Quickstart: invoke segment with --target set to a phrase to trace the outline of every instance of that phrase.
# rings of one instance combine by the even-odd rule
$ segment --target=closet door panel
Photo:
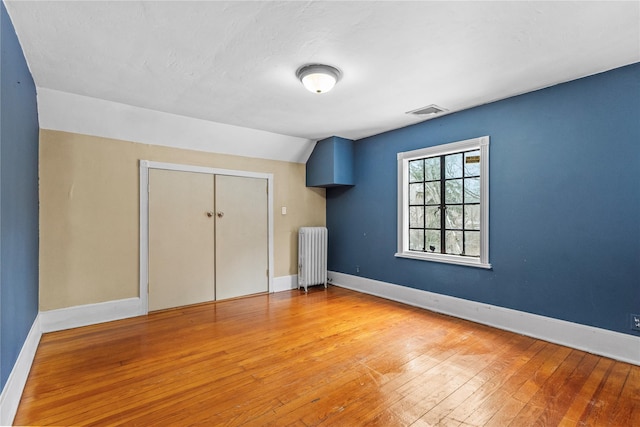
[[[214,211],[214,176],[209,174],[167,170],[151,169],[149,173],[149,307],[150,311],[215,300],[214,287],[215,268],[214,233],[215,222]]]
[[[268,187],[266,179],[220,175],[216,175],[215,191],[216,213],[216,300],[224,299],[264,292],[268,292]]]

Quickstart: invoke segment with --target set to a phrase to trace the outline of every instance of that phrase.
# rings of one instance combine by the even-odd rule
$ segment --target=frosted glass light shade
[[[312,92],[318,93],[322,93],[330,91],[335,85],[336,79],[332,75],[320,73],[312,73],[314,74],[309,74],[302,78],[302,82],[306,89]]]
[[[319,64],[312,64],[301,67],[296,74],[304,86],[308,90],[314,93],[324,93],[329,91],[334,87],[340,76],[339,70],[331,66]]]

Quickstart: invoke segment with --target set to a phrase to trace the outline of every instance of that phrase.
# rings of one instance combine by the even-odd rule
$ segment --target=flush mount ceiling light
[[[331,66],[320,64],[311,64],[300,67],[295,74],[305,87],[308,90],[314,93],[324,93],[330,91],[335,85],[341,75],[340,71],[336,68]]]

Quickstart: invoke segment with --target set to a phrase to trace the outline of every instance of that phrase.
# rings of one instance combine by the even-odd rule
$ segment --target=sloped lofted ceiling
[[[5,1],[37,86],[220,123],[310,139],[319,139],[333,135],[358,139],[425,120],[404,113],[434,103],[453,112],[640,61],[640,1],[551,2],[472,2],[264,1]],[[325,63],[338,67],[344,76],[332,92],[318,95],[307,92],[296,78],[295,70],[305,63]]]

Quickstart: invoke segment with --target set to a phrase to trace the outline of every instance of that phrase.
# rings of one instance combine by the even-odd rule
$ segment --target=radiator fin
[[[303,287],[308,291],[308,286],[322,284],[327,288],[327,253],[328,233],[326,227],[300,227],[298,235],[298,288]]]

